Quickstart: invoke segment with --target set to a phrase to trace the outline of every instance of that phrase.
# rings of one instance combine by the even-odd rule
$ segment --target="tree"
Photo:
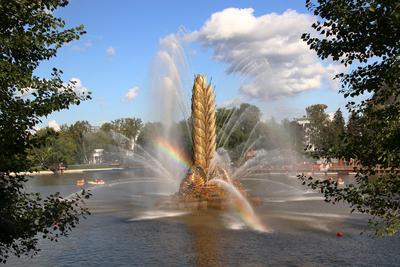
[[[55,56],[57,51],[62,45],[78,38],[84,33],[83,26],[69,29],[63,29],[65,24],[61,18],[54,17],[55,8],[67,6],[68,0],[20,0],[18,1],[0,1],[0,151],[0,261],[5,262],[10,253],[18,255],[36,253],[39,249],[37,245],[39,236],[55,241],[59,236],[66,235],[79,221],[80,217],[88,214],[88,210],[81,205],[84,198],[90,195],[85,191],[68,200],[61,198],[58,192],[43,199],[39,194],[24,192],[23,187],[27,179],[21,172],[30,171],[32,166],[27,158],[28,150],[39,145],[31,137],[36,124],[40,122],[40,118],[51,113],[68,107],[88,98],[88,94],[77,94],[74,90],[74,83],[65,84],[61,78],[62,71],[53,68],[50,78],[43,78],[36,76],[35,71],[41,61],[50,59]]]
[[[285,131],[288,136],[288,141],[291,148],[300,153],[304,153],[304,147],[306,143],[305,137],[305,131],[303,127],[296,121],[290,121],[286,119],[282,122],[282,125]]]
[[[325,104],[316,104],[306,108],[307,117],[310,121],[309,130],[310,142],[314,149],[317,153],[319,155],[324,152],[328,151],[331,146],[331,140],[332,140],[331,136],[329,116],[325,111],[327,107]]]
[[[50,128],[45,128],[38,131],[32,138],[38,140],[34,140],[35,143],[41,145],[36,145],[29,150],[28,159],[32,161],[32,165],[37,166],[54,171],[58,170],[59,163],[68,164],[73,164],[77,146],[72,137],[68,135],[68,133],[61,131],[57,132]]]
[[[144,126],[142,130],[140,131],[137,142],[143,147],[151,147],[154,145],[154,141],[161,137],[161,133],[163,132],[163,125],[159,122],[147,122]]]
[[[219,108],[216,112],[217,136],[217,144],[219,147],[223,147],[228,150],[233,161],[240,159],[240,158],[247,148],[244,146],[250,145],[258,138],[257,133],[261,133],[257,129],[260,123],[261,113],[258,107],[247,103],[242,103],[239,107],[227,108]]]
[[[349,117],[349,119],[346,126],[346,137],[348,138],[352,137],[355,138],[359,138],[362,136],[363,128],[362,118],[355,112],[352,112]]]
[[[189,158],[193,158],[193,147],[191,135],[191,123],[192,121],[190,117],[189,119],[180,121],[175,128],[176,129],[174,135],[178,137],[178,140],[181,140],[181,144],[179,144],[182,148],[182,150],[187,157]]]
[[[328,58],[340,62],[346,66],[353,65],[349,72],[339,74],[336,78],[340,79],[342,86],[341,92],[347,97],[359,96],[365,92],[370,92],[373,96],[359,103],[350,100],[347,106],[354,119],[343,143],[343,151],[338,151],[337,156],[351,156],[360,162],[363,167],[359,169],[356,178],[356,185],[350,185],[345,188],[338,188],[336,184],[326,181],[319,181],[312,178],[307,182],[308,177],[300,176],[303,182],[325,194],[326,200],[334,203],[342,200],[348,202],[353,209],[373,216],[370,222],[377,234],[395,234],[400,227],[400,177],[399,173],[400,163],[400,85],[400,1],[390,1],[366,0],[356,1],[346,0],[340,1],[306,0],[306,7],[317,16],[317,20],[312,26],[320,35],[303,34],[302,39],[323,59]],[[377,165],[389,170],[384,174],[376,174]]]
[[[78,121],[76,122],[65,129],[62,128],[62,130],[72,137],[76,145],[76,147],[75,162],[80,164],[87,163],[88,163],[91,151],[88,148],[89,144],[87,138],[88,132],[89,134],[91,130],[91,126],[88,121]]]
[[[104,160],[110,162],[120,161],[121,157],[120,148],[118,142],[112,137],[112,132],[99,131],[90,132],[85,135],[86,148],[87,154],[88,159],[95,149],[104,149]]]
[[[101,126],[101,130],[108,132],[114,131],[116,133],[122,134],[124,138],[122,146],[126,149],[131,149],[137,138],[143,126],[141,119],[137,118],[121,118],[123,119],[118,119],[113,121],[110,123],[105,123]]]
[[[338,153],[336,152],[341,150],[341,148],[342,142],[345,137],[345,123],[342,112],[341,113],[340,107],[334,114],[332,121],[330,124],[331,125],[332,141],[331,148],[333,152],[334,153]]]

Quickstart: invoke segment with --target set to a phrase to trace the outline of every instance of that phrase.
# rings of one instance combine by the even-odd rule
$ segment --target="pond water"
[[[27,190],[41,192],[46,195],[58,191],[66,196],[79,190],[76,184],[77,179],[85,178],[86,180],[103,179],[107,184],[89,187],[94,195],[87,204],[93,214],[81,222],[68,238],[63,238],[57,242],[40,241],[42,251],[33,258],[11,258],[5,266],[344,266],[348,265],[365,266],[400,266],[400,237],[375,238],[359,232],[367,230],[366,217],[355,214],[351,215],[348,208],[343,205],[332,205],[324,202],[320,195],[302,187],[294,175],[260,175],[243,179],[242,182],[252,195],[262,198],[262,204],[254,208],[260,219],[271,232],[267,233],[250,230],[236,211],[198,211],[189,213],[181,210],[168,210],[157,208],[157,204],[177,189],[167,181],[146,174],[142,168],[132,170],[88,172],[77,174],[51,175],[33,177],[28,184]],[[338,231],[344,232],[343,238],[335,236]],[[352,179],[346,176],[345,181]]]

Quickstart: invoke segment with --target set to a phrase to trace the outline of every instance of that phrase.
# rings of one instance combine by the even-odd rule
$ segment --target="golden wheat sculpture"
[[[207,84],[205,75],[197,75],[194,84],[192,92],[192,133],[193,143],[194,165],[203,169],[207,177],[209,174],[211,161],[214,155],[216,148],[216,134],[215,111],[215,97],[212,89],[211,84]]]
[[[179,191],[175,195],[177,202],[185,206],[193,205],[199,208],[205,203],[207,208],[221,208],[227,203],[227,192],[216,184],[209,181],[216,178],[231,182],[237,188],[246,196],[247,194],[239,181],[235,179],[230,178],[225,170],[220,167],[216,166],[211,167],[211,163],[216,151],[216,128],[215,105],[215,96],[211,84],[207,84],[205,75],[197,75],[194,82],[192,93],[192,104],[191,108],[192,128],[193,163],[180,185]]]

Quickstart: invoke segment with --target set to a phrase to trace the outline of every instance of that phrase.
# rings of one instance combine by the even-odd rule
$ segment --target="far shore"
[[[62,171],[62,173],[58,172],[54,172],[49,170],[45,170],[34,172],[26,172],[18,173],[18,175],[24,175],[31,176],[44,175],[61,174],[80,173],[86,172],[101,171],[123,170],[129,168],[121,167],[110,167],[106,168],[95,168],[75,169],[67,169]]]
[[[65,174],[82,173],[87,172],[102,171],[125,170],[134,168],[139,167],[139,165],[135,166],[109,166],[111,167],[103,166],[88,166],[80,168],[76,165],[70,169],[63,169],[65,170],[55,172],[50,170],[45,170],[30,172],[19,172],[18,175],[34,176],[45,175],[59,174],[60,175]],[[325,172],[323,171],[317,171],[313,169],[301,169],[303,170],[295,169],[284,169],[279,168],[275,169],[261,169],[256,171],[251,174],[255,175],[260,174],[264,174],[279,175],[284,174],[288,175],[288,173],[298,175],[302,174],[307,175],[354,175],[357,173],[349,170],[345,171],[341,170],[337,170],[334,168],[331,170]],[[15,176],[15,173],[10,174]]]

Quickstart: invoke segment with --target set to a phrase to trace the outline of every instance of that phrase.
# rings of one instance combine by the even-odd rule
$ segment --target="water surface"
[[[87,180],[102,179],[106,181],[106,185],[90,186],[93,196],[87,204],[93,213],[77,227],[68,238],[62,238],[58,243],[41,241],[42,252],[33,258],[11,258],[5,266],[349,266],[395,266],[400,264],[400,240],[399,236],[384,238],[375,238],[359,232],[366,230],[366,217],[356,214],[350,215],[347,207],[343,205],[332,205],[324,202],[319,194],[302,187],[294,175],[260,175],[243,179],[243,183],[250,193],[263,199],[263,203],[255,209],[261,220],[272,233],[266,233],[249,229],[236,211],[200,211],[192,212],[160,209],[157,204],[174,191],[176,186],[165,180],[146,174],[142,168],[125,171],[87,172],[81,174],[74,174],[39,176],[32,178],[26,190],[39,191],[46,195],[58,190],[65,196],[80,190],[75,184],[77,179],[83,178]],[[344,232],[344,237],[335,237],[338,231]],[[347,182],[352,178],[346,177]]]

